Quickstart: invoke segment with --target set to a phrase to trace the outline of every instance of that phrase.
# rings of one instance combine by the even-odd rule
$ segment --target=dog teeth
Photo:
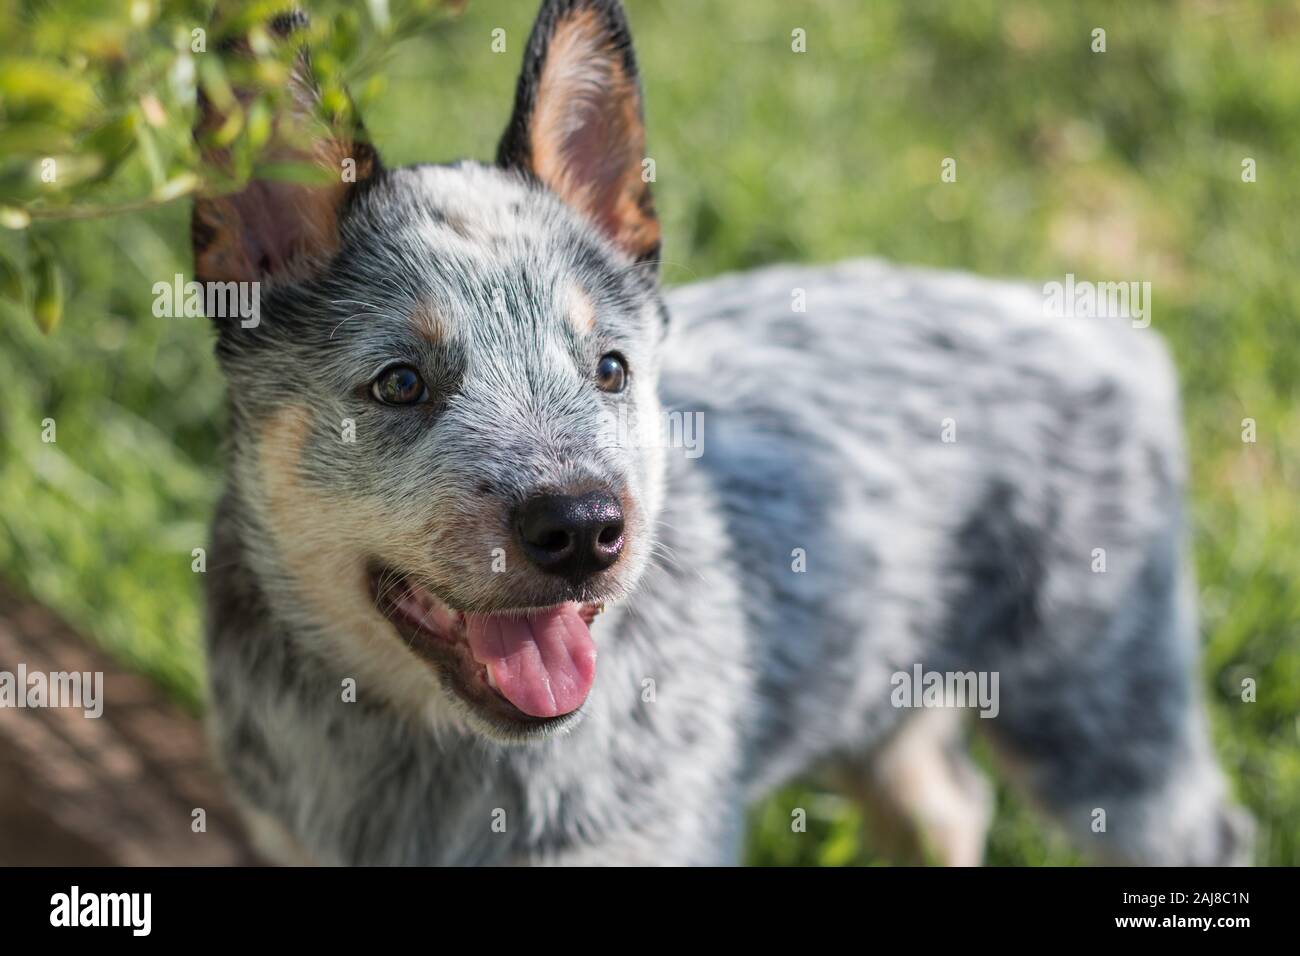
[[[485,668],[486,680],[489,686],[494,690],[499,692],[499,688],[492,674],[491,668]]]

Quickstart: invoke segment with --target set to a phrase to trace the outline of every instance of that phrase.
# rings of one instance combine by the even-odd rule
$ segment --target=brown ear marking
[[[288,94],[273,121],[271,138],[260,159],[271,162],[311,162],[323,173],[319,184],[252,179],[237,192],[200,197],[195,201],[191,224],[196,279],[203,282],[249,281],[303,277],[338,250],[340,217],[358,184],[370,178],[379,170],[379,159],[351,109],[344,118],[324,118],[306,49],[296,53]],[[211,144],[210,134],[227,120],[223,112],[200,91],[195,136],[205,163],[217,170],[229,169],[229,151]],[[281,42],[293,42],[293,33],[307,22],[304,14],[296,12],[272,19],[269,32]],[[246,57],[251,54],[247,37],[223,39],[218,48],[226,57]],[[252,101],[250,90],[236,88],[235,95],[242,107]],[[354,175],[344,176],[344,159],[355,160]]]
[[[527,46],[512,117],[498,148],[498,165],[527,172],[589,218],[605,236],[638,262],[657,259],[660,246],[660,231],[649,186],[642,176],[645,142],[643,108],[636,64],[626,20],[618,0],[547,0],[540,12]]]

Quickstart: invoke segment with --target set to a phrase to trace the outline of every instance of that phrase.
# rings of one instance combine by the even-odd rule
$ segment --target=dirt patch
[[[47,609],[20,597],[0,582],[0,671],[16,674],[22,664],[28,673],[103,672],[103,716],[89,719],[79,708],[0,708],[0,865],[246,865],[260,862],[251,849],[214,770],[200,722],[174,705],[159,689],[141,677],[121,669]],[[204,811],[206,830],[195,832],[196,810]]]

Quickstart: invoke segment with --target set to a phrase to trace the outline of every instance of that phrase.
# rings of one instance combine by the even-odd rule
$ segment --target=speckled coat
[[[383,169],[358,128],[334,129],[325,149],[280,134],[285,151],[366,159],[358,183],[314,188],[259,184],[232,198],[199,202],[195,212],[196,268],[201,281],[262,281],[261,324],[219,323],[217,353],[230,384],[230,472],[209,555],[211,726],[224,769],[265,851],[279,859],[354,864],[644,863],[707,864],[738,861],[747,806],[793,776],[824,770],[941,862],[978,862],[989,813],[988,789],[963,753],[971,726],[988,736],[1008,777],[1097,858],[1142,863],[1235,862],[1248,854],[1250,824],[1227,800],[1196,695],[1194,618],[1182,505],[1185,477],[1175,376],[1155,334],[1124,321],[1048,317],[1035,287],[865,261],[823,267],[779,266],[659,292],[658,226],[639,162],[645,150],[636,69],[621,8],[608,0],[543,3],[498,163]],[[396,635],[365,592],[364,565],[376,553],[419,569],[451,606],[493,608],[539,600],[539,584],[522,569],[491,570],[494,548],[511,555],[503,509],[538,486],[583,478],[617,484],[635,504],[626,554],[599,595],[608,607],[591,628],[600,653],[596,683],[578,718],[547,735],[511,740],[484,725]],[[891,676],[920,664],[927,670],[997,672],[1001,694],[996,718],[894,707]],[[418,364],[439,395],[434,407],[413,417],[369,402],[363,384],[392,355]],[[699,455],[650,439],[610,441],[608,421],[624,415],[645,439],[669,413],[701,414]],[[630,387],[617,397],[590,388],[590,364],[613,347],[628,359]]]

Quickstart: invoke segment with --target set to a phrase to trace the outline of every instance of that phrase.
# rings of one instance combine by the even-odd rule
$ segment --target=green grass
[[[1241,797],[1261,820],[1260,862],[1300,864],[1300,217],[1300,13],[1295,4],[1098,4],[830,2],[797,6],[775,0],[630,2],[647,93],[649,132],[671,284],[780,259],[819,261],[869,254],[996,275],[1151,280],[1154,327],[1171,343],[1182,375],[1192,462],[1195,554],[1201,589],[1205,684],[1219,750]],[[147,216],[46,229],[72,274],[67,318],[49,340],[6,304],[0,306],[0,571],[196,707],[201,694],[199,579],[190,569],[192,548],[202,546],[219,476],[222,396],[205,321],[153,319],[151,284],[189,269],[186,207]],[[434,39],[403,47],[384,70],[389,89],[366,119],[389,163],[490,156],[504,123],[532,4],[473,0],[465,17]],[[876,862],[859,836],[856,809],[829,793],[795,786],[752,814],[750,859],[760,863],[837,864]],[[1069,863],[1076,859],[1011,798],[1001,793],[989,854],[994,863]],[[808,809],[808,833],[790,833],[790,809]],[[942,158],[957,158],[958,182],[939,182]],[[490,30],[507,29],[508,53],[492,54]],[[1107,30],[1107,53],[1089,51],[1092,28]],[[39,440],[46,416],[57,420],[57,445]],[[807,30],[807,53],[790,52],[794,27]],[[1239,700],[1244,677],[1257,680],[1258,701]],[[1257,162],[1258,182],[1241,182],[1242,158]],[[1241,421],[1257,421],[1258,442],[1242,443]]]

